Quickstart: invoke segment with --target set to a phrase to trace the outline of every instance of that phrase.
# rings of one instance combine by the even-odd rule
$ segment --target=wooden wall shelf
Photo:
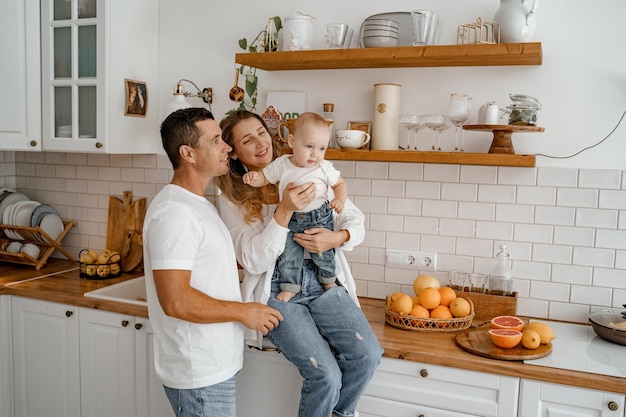
[[[343,69],[372,68],[431,67],[530,65],[542,65],[542,47],[540,42],[527,43],[459,45],[413,46],[381,48],[363,48],[293,51],[285,51],[262,53],[236,53],[235,58],[236,63],[269,71],[294,70]]]
[[[535,167],[535,155],[530,155],[479,153],[451,152],[431,152],[400,150],[396,151],[347,149],[328,149],[326,153],[326,159],[335,160],[373,161],[382,162],[403,162],[424,163],[447,164],[478,165],[521,167]]]

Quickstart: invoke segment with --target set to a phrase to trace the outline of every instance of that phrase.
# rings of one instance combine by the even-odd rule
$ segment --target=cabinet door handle
[[[31,140],[29,144],[30,144],[31,147],[36,147],[37,145],[37,141],[33,140]]]
[[[100,142],[96,142],[95,147],[98,149],[102,148],[103,144]]]
[[[619,405],[615,402],[614,401],[610,401],[608,404],[608,406],[609,410],[614,411],[618,410],[619,409]]]
[[[65,312],[66,317],[68,317],[68,318],[72,316],[73,315],[73,311],[69,310]]]
[[[122,327],[127,327],[129,325],[129,321],[127,320],[123,320],[121,323]]]
[[[428,377],[428,373],[427,369],[421,369],[420,372],[420,376],[425,378]]]
[[[135,327],[136,330],[140,330],[141,329],[143,325],[140,323],[136,323],[134,327]]]

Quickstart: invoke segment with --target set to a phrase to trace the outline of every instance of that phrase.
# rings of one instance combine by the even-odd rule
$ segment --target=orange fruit
[[[413,303],[411,297],[406,294],[399,292],[394,292],[390,297],[390,310],[397,313],[401,315],[405,315],[409,313],[413,307]]]
[[[548,324],[540,322],[532,322],[526,325],[525,329],[529,330],[533,330],[537,332],[540,336],[541,344],[546,344],[552,341],[555,337],[553,330]]]
[[[424,307],[430,310],[440,305],[441,297],[437,288],[431,287],[427,287],[420,291],[419,298],[420,304]]]
[[[440,288],[440,284],[438,280],[434,277],[429,275],[424,274],[419,276],[414,280],[413,287],[415,295],[420,295],[420,292],[425,288],[431,287],[436,289]]]
[[[450,310],[447,306],[443,305],[438,305],[438,306],[431,310],[430,313],[430,318],[441,319],[451,319],[454,317],[453,316]]]
[[[513,316],[496,316],[491,321],[491,329],[506,329],[513,330],[522,331],[524,327],[524,322],[517,317]]]
[[[532,330],[524,330],[522,338],[522,345],[527,349],[535,349],[539,347],[541,340],[539,335],[536,331]]]
[[[420,305],[415,305],[410,312],[409,315],[412,316],[419,318],[426,319],[430,317],[430,313],[429,310],[424,307]]]
[[[419,301],[419,296],[416,295],[411,297],[413,302],[413,306],[419,305],[420,304]]]
[[[452,314],[455,318],[465,317],[469,315],[471,311],[471,307],[469,303],[465,298],[458,297],[451,302],[449,307]]]
[[[502,329],[489,329],[489,335],[493,343],[497,346],[501,348],[512,348],[519,344],[523,336],[522,332],[516,330]]]
[[[456,293],[452,288],[448,287],[443,287],[438,290],[440,294],[441,298],[440,304],[446,306],[450,306],[451,302],[455,299],[456,299]]]

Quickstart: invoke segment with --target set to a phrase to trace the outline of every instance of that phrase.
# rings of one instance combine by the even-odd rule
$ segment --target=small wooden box
[[[504,315],[516,315],[517,297],[517,291],[510,296],[495,295],[489,294],[484,294],[472,292],[464,292],[456,291],[457,297],[461,297],[469,299],[473,302],[475,315],[474,320],[474,324],[489,321],[494,317]]]

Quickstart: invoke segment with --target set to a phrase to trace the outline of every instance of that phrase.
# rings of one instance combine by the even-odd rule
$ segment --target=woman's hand
[[[293,212],[303,209],[312,201],[315,196],[315,187],[312,181],[304,184],[298,185],[291,183],[288,184],[283,193],[282,199],[278,205],[274,217],[277,222],[284,227],[286,228]]]
[[[313,229],[308,229],[303,233],[298,233],[294,234],[294,241],[305,248],[311,253],[321,253],[336,247],[340,246],[349,239],[349,232],[346,230],[334,231],[324,228],[311,228]]]

